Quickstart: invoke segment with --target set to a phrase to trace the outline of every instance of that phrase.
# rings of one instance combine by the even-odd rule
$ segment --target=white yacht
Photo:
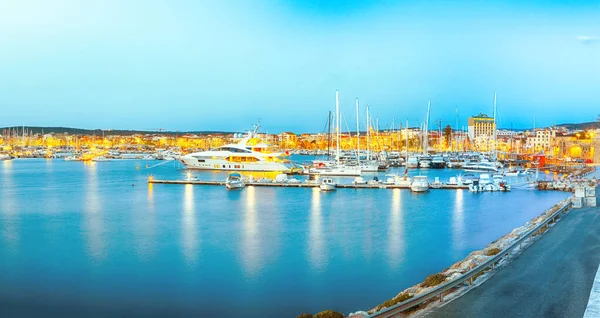
[[[431,167],[437,169],[445,168],[446,164],[442,156],[434,156],[432,159],[431,163]]]
[[[485,172],[489,173],[491,172],[493,173],[498,172],[498,168],[496,163],[490,162],[476,162],[474,163],[469,163],[463,166],[464,171],[471,172]]]
[[[232,173],[231,172],[225,182],[225,185],[227,189],[239,189],[245,187],[245,183],[243,182],[242,177],[239,173],[235,172]]]
[[[428,156],[422,156],[419,160],[419,167],[422,168],[430,168],[432,163],[432,158]]]
[[[242,171],[257,171],[262,172],[271,171],[288,172],[292,169],[289,161],[283,158],[284,154],[271,152],[268,151],[268,145],[264,144],[249,145],[248,143],[256,134],[260,125],[258,123],[253,131],[249,131],[247,136],[235,144],[230,144],[219,147],[213,150],[198,152],[179,157],[180,162],[184,164],[188,169],[209,170]]]
[[[323,178],[320,183],[319,186],[319,188],[323,191],[332,191],[336,190],[336,185],[331,178]]]
[[[0,161],[5,161],[10,160],[13,158],[10,155],[6,154],[0,154]]]
[[[419,162],[418,157],[414,156],[410,156],[407,161],[406,164],[406,168],[416,168],[419,166]]]
[[[427,176],[415,176],[410,186],[412,192],[425,192],[429,190],[429,187],[428,180]]]
[[[304,173],[310,175],[314,174],[328,176],[360,176],[362,171],[360,167],[356,166],[348,166],[340,163],[334,162],[320,161],[316,161],[313,166],[306,169]]]

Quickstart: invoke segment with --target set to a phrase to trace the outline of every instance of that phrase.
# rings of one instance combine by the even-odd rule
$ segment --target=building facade
[[[471,141],[471,143],[476,149],[481,150],[489,150],[493,147],[494,137],[494,133],[496,129],[496,126],[494,122],[494,118],[488,116],[485,114],[481,113],[468,119],[468,136]]]

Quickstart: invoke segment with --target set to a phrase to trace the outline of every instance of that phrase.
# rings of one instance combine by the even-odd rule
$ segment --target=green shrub
[[[446,278],[446,276],[440,273],[436,273],[438,274],[433,274],[427,277],[423,283],[421,283],[421,287],[423,287],[423,288],[436,286],[444,282]]]
[[[388,308],[398,303],[400,303],[409,299],[413,297],[413,295],[411,295],[407,292],[403,292],[392,299],[386,301],[382,304],[377,307],[375,311],[379,311],[384,308]]]
[[[345,316],[341,313],[331,310],[325,310],[315,314],[313,318],[345,318]]]
[[[492,256],[496,255],[502,251],[498,248],[491,248],[485,251],[485,253],[486,256]]]
[[[298,314],[297,318],[313,318],[313,315],[309,313],[303,313],[299,315]]]

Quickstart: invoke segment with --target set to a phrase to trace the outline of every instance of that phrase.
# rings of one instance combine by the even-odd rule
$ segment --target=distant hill
[[[136,130],[111,130],[91,129],[87,129],[63,127],[47,127],[19,126],[17,127],[4,127],[0,128],[0,134],[7,133],[8,130],[17,131],[19,135],[24,130],[29,133],[37,134],[46,133],[61,134],[66,133],[70,135],[101,135],[104,133],[105,136],[111,135],[128,136],[138,134],[176,135],[193,134],[199,135],[218,134],[230,134],[234,132],[216,131],[160,131],[156,130],[152,131]]]
[[[599,129],[600,127],[600,122],[596,121],[594,122],[574,123],[568,123],[556,125],[560,127],[564,127],[570,130],[578,130],[595,129]]]

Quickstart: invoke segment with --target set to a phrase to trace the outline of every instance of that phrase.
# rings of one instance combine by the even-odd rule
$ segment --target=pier
[[[222,181],[187,180],[169,180],[149,179],[148,184],[174,184],[185,185],[189,184],[193,185],[216,186],[224,186],[226,182]],[[409,186],[389,184],[380,183],[376,184],[337,184],[335,188],[344,189],[404,189],[409,190]],[[315,188],[319,187],[319,183],[284,183],[274,182],[270,183],[256,182],[245,182],[245,186],[268,187],[280,187],[303,188]],[[430,187],[431,190],[443,189],[450,190],[468,190],[468,185],[449,185],[445,184],[434,188]]]

